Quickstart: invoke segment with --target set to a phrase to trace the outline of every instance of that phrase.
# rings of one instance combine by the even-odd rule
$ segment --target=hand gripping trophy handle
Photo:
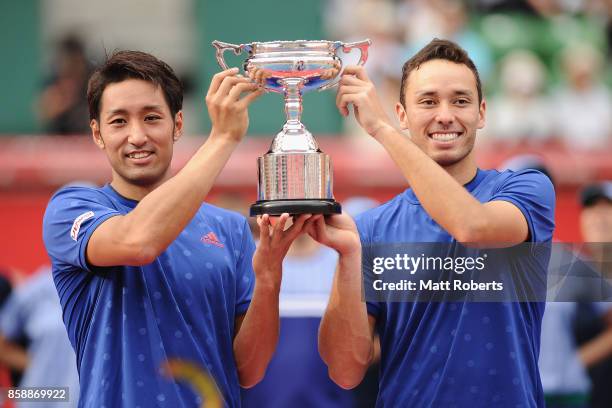
[[[350,43],[335,42],[334,46],[336,51],[341,48],[344,53],[348,53],[354,49],[360,49],[360,58],[357,65],[362,66],[364,65],[368,57],[368,49],[371,44],[371,40],[367,39],[366,40]],[[318,89],[321,90],[325,90],[333,87],[337,85],[341,79],[343,70],[342,70],[335,79],[331,82]]]

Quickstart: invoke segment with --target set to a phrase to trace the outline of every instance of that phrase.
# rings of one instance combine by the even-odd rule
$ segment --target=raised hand
[[[391,123],[381,104],[375,88],[368,76],[363,66],[347,66],[344,71],[340,81],[336,99],[336,104],[340,112],[344,116],[349,116],[349,110],[348,106],[352,104],[356,118],[361,127],[374,138],[380,130],[387,127],[392,127]]]
[[[212,125],[211,137],[219,137],[228,139],[230,141],[239,142],[246,133],[249,124],[248,111],[249,104],[262,94],[263,90],[254,83],[248,78],[238,75],[238,68],[233,68],[217,73],[213,78],[206,97],[206,102]]]

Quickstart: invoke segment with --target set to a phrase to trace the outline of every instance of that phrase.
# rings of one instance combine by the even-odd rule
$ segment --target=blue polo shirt
[[[380,389],[376,405],[382,407],[544,407],[543,393],[537,365],[539,351],[541,322],[545,303],[537,302],[403,302],[367,301],[368,313],[376,318],[376,326],[381,340],[381,366]],[[509,201],[520,209],[528,223],[531,240],[535,242],[551,242],[554,225],[555,193],[549,179],[540,172],[528,170],[518,172],[489,170],[478,170],[476,177],[464,187],[480,202]],[[455,244],[456,240],[438,225],[427,213],[412,190],[408,189],[387,203],[358,217],[357,224],[366,256],[369,248],[387,244],[433,242]],[[501,268],[520,270],[527,276],[536,276],[545,280],[548,258],[532,260],[518,261],[512,265],[500,265]],[[373,260],[364,259],[365,265]]]
[[[233,350],[235,316],[247,313],[254,285],[252,258],[255,247],[246,220],[242,216],[204,203],[191,221],[172,244],[151,264],[141,266],[91,267],[86,260],[87,243],[95,229],[108,218],[129,213],[138,203],[119,195],[109,184],[101,188],[74,187],[62,189],[52,197],[44,216],[43,237],[52,264],[53,274],[63,311],[63,319],[72,345],[76,351],[81,390],[80,407],[195,407],[214,397],[195,384],[210,383],[227,406],[240,406],[239,385]]]

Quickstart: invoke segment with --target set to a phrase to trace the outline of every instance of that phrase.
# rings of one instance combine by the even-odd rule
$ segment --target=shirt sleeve
[[[491,201],[506,201],[515,205],[523,214],[528,224],[530,235],[530,241],[535,242],[548,242],[552,240],[554,228],[555,194],[554,188],[549,178],[545,175],[537,170],[528,169],[522,171],[514,172],[504,181],[490,200]]]
[[[369,272],[373,263],[372,257],[371,228],[369,228],[370,222],[370,218],[366,216],[362,215],[355,218],[356,225],[358,230],[362,247],[362,281],[364,285],[371,283],[372,282],[368,282],[371,277]],[[366,306],[368,314],[376,318],[379,316],[381,307],[380,302],[370,300],[369,302],[366,298]],[[364,290],[363,295],[366,296],[367,291]]]
[[[109,199],[95,189],[79,187],[72,187],[61,190],[52,197],[45,213],[43,221],[43,239],[48,254],[54,264],[69,265],[90,271],[86,258],[86,250],[89,239],[97,227],[109,218],[121,214],[112,205]]]
[[[246,220],[244,220],[242,231],[242,243],[237,263],[237,272],[236,277],[237,281],[236,290],[236,315],[240,315],[246,313],[251,301],[255,281],[252,263],[253,255],[255,251],[255,244],[250,229]]]

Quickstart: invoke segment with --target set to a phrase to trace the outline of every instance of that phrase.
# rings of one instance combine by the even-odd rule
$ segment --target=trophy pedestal
[[[258,201],[250,207],[250,216],[254,216],[266,214],[273,216],[277,216],[286,213],[291,215],[308,214],[319,214],[328,215],[341,213],[341,205],[333,199],[290,199],[288,200],[264,200]]]
[[[272,151],[258,158],[258,201],[250,207],[250,216],[265,214],[276,215],[287,213],[291,215],[304,214],[330,214],[341,213],[341,205],[334,200],[332,192],[332,167],[330,158],[326,153],[315,151],[280,153]],[[301,142],[310,140],[315,143],[311,136],[307,137],[286,137],[284,145],[288,147],[291,141]],[[280,137],[275,138],[277,143],[281,143],[285,134],[281,132]]]

